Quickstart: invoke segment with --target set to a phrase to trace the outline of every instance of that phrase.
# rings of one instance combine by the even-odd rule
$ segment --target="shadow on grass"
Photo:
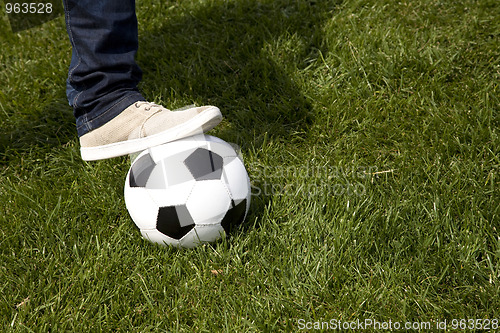
[[[295,69],[288,70],[277,64],[273,58],[293,57],[296,67],[307,66],[309,60],[316,58],[323,45],[322,27],[328,15],[339,4],[334,1],[268,1],[264,3],[257,1],[244,0],[240,1],[221,1],[204,3],[181,15],[169,18],[169,11],[165,10],[165,23],[156,30],[148,31],[140,40],[139,62],[144,72],[144,86],[153,93],[161,90],[175,94],[183,94],[190,99],[219,106],[228,122],[235,126],[245,138],[256,132],[266,132],[270,135],[287,137],[290,132],[296,130],[304,131],[314,120],[310,104],[289,74]],[[280,50],[273,50],[272,45],[285,35],[287,39],[292,35],[300,46],[293,45],[291,54],[280,54]]]
[[[307,133],[309,126],[315,121],[311,104],[301,91],[300,82],[295,82],[291,75],[298,69],[305,68],[318,57],[320,52],[327,53],[322,31],[325,21],[339,5],[341,1],[292,1],[288,0],[266,1],[243,0],[239,1],[212,1],[199,4],[180,15],[169,15],[168,5],[159,11],[164,11],[165,23],[140,35],[139,63],[144,72],[143,89],[154,93],[162,90],[165,95],[183,96],[200,104],[211,104],[219,106],[225,118],[223,125],[216,129],[216,135],[226,140],[235,142],[243,148],[258,148],[265,144],[265,138],[287,141],[293,133]],[[253,199],[250,217],[255,214],[260,216],[272,197],[266,196]],[[285,65],[293,68],[285,68],[277,63],[284,58]],[[295,45],[282,45],[294,41]],[[149,15],[146,8],[144,16]]]
[[[13,113],[8,119],[4,121],[0,135],[0,165],[7,163],[10,155],[13,152],[21,154],[27,151],[39,150],[45,152],[47,146],[60,146],[75,138],[76,133],[72,111],[64,97],[45,105],[36,107],[37,112],[23,112]]]

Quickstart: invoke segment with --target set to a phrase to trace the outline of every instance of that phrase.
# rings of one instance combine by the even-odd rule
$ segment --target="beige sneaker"
[[[106,159],[133,153],[168,142],[208,131],[221,122],[222,116],[220,110],[214,106],[193,107],[179,111],[171,111],[159,105],[147,102],[136,102],[106,124],[80,137],[81,153],[82,159],[88,161]]]

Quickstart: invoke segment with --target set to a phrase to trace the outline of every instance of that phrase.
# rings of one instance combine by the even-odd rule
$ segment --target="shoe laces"
[[[160,105],[153,103],[145,101],[137,101],[139,102],[135,102],[134,106],[137,108],[139,108],[143,106],[144,105],[146,105],[147,106],[143,109],[147,112],[148,112],[152,109],[164,109],[164,107]]]

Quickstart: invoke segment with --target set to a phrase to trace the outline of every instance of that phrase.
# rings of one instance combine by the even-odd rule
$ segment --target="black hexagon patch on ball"
[[[213,180],[220,179],[222,174],[223,164],[223,158],[217,154],[211,151],[204,148],[197,148],[193,153],[188,156],[184,162],[186,166],[197,181],[204,180]]]
[[[177,240],[181,239],[184,236],[191,230],[194,228],[195,224],[186,206],[181,204],[180,206],[171,206],[163,207],[159,208],[157,219],[157,230],[165,235]]]
[[[156,165],[149,154],[145,154],[132,164],[130,171],[129,183],[130,187],[145,187],[151,173]]]
[[[230,233],[231,232],[241,225],[245,217],[247,200],[243,199],[241,202],[237,203],[233,200],[231,200],[231,208],[227,212],[221,222],[221,224],[226,233]]]

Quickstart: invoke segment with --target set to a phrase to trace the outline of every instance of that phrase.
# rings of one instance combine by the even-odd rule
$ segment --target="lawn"
[[[349,329],[384,330],[384,324],[410,325],[413,330],[461,329],[500,328],[500,204],[499,177],[500,155],[500,3],[496,0],[341,1],[313,0],[138,0],[140,47],[137,60],[145,74],[140,87],[147,99],[174,108],[189,104],[217,104],[226,118],[210,134],[239,145],[252,183],[252,204],[245,223],[228,238],[190,250],[156,246],[142,239],[126,210],[123,195],[124,180],[131,162],[127,156],[99,162],[82,162],[72,112],[66,101],[65,83],[71,52],[63,17],[23,31],[12,32],[3,9],[0,21],[0,332],[123,331],[154,332],[287,332],[318,328],[324,331],[358,322]]]

